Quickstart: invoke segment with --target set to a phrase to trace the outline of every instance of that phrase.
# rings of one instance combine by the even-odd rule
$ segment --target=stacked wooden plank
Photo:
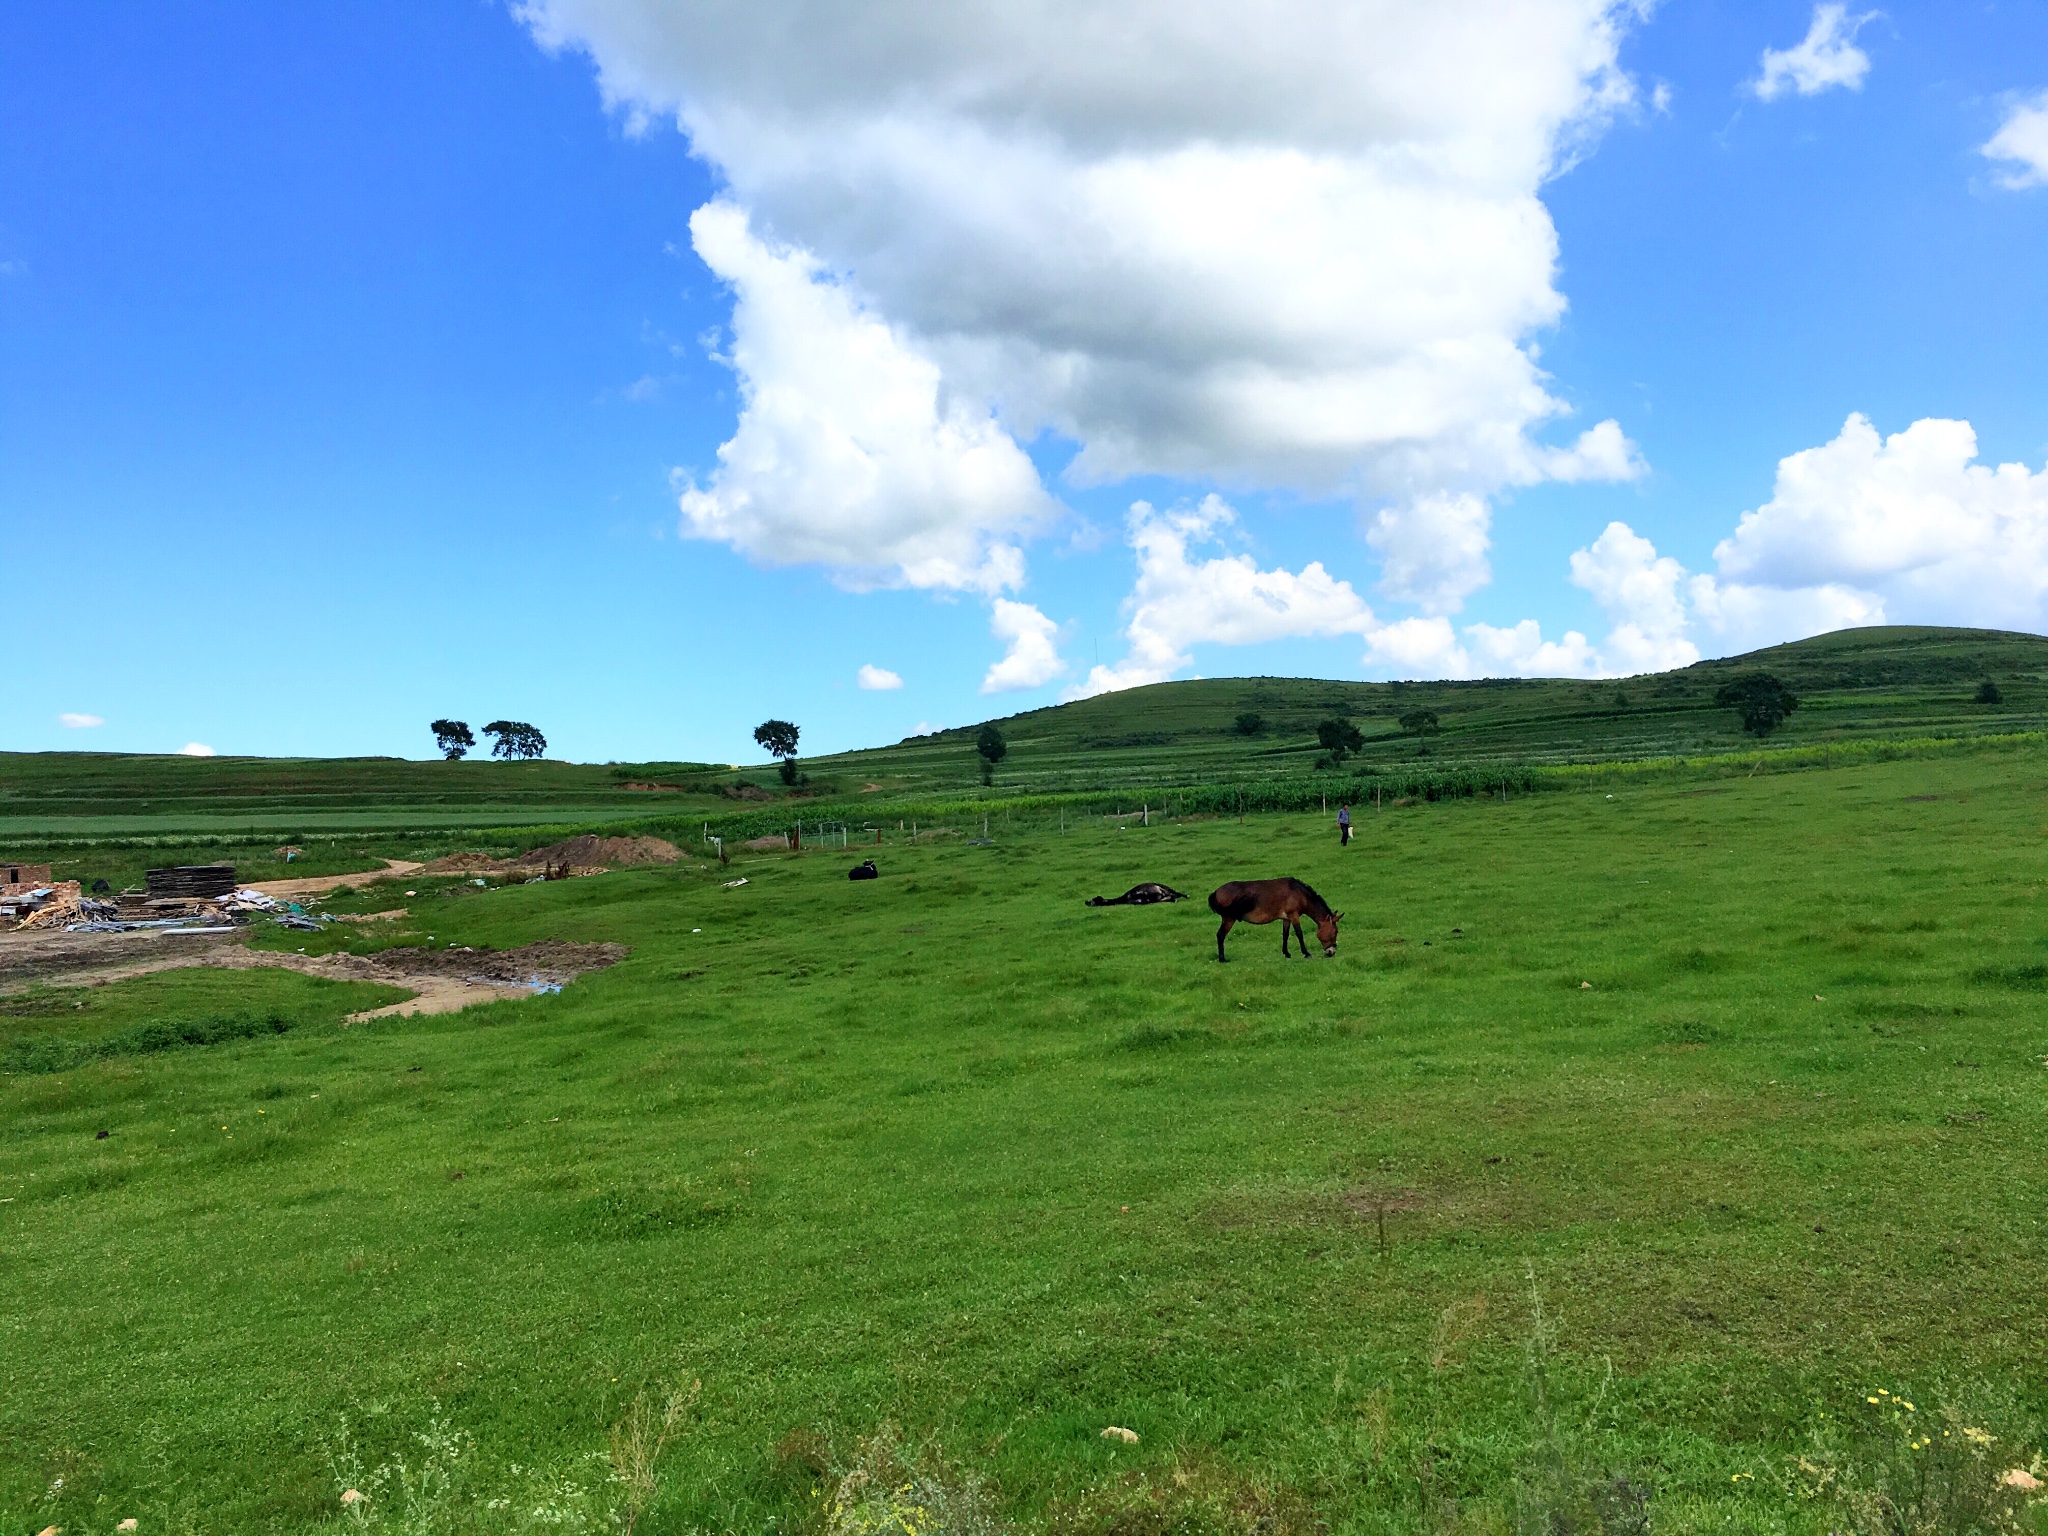
[[[151,898],[175,898],[196,899],[217,897],[229,894],[237,888],[236,867],[224,865],[203,865],[147,870],[145,875],[147,892]]]

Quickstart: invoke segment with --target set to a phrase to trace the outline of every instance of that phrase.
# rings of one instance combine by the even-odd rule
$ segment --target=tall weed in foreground
[[[1846,1416],[1823,1418],[1810,1451],[1793,1458],[1788,1481],[1795,1496],[1824,1509],[1833,1536],[2016,1536],[2043,1528],[2042,1507],[2048,1500],[2048,1470],[2039,1451],[2028,1449],[2034,1430],[2010,1399],[1981,1390],[1968,1405],[1938,1398],[1926,1412],[1910,1400],[1878,1388]]]
[[[991,1488],[984,1480],[946,1465],[933,1451],[917,1454],[907,1451],[895,1426],[886,1424],[858,1443],[852,1467],[837,1477],[825,1505],[823,1526],[826,1536],[1007,1536],[1009,1526],[994,1510]]]
[[[1651,1490],[1640,1479],[1605,1465],[1593,1450],[1594,1424],[1611,1381],[1611,1365],[1589,1400],[1575,1405],[1564,1401],[1553,1382],[1551,1366],[1553,1331],[1532,1272],[1530,1276],[1531,1325],[1525,1344],[1525,1367],[1530,1394],[1534,1430],[1529,1452],[1516,1478],[1513,1528],[1516,1536],[1649,1536]]]
[[[495,1463],[480,1455],[471,1435],[437,1415],[410,1437],[411,1447],[369,1466],[346,1420],[330,1457],[343,1529],[401,1536],[575,1536],[632,1528],[647,1503],[607,1486],[607,1479],[507,1462]],[[603,1453],[593,1453],[587,1460],[603,1462]]]
[[[658,1464],[674,1436],[679,1432],[701,1395],[701,1380],[692,1382],[687,1389],[667,1389],[657,1414],[652,1396],[643,1388],[609,1434],[609,1451],[613,1480],[619,1492],[613,1519],[625,1536],[630,1536],[658,1492]]]

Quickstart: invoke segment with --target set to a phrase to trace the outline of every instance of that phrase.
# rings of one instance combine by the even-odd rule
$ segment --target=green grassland
[[[605,1529],[607,1432],[648,1382],[702,1382],[638,1532],[825,1530],[817,1489],[883,1423],[992,1484],[1002,1516],[1067,1534],[1507,1531],[1549,1447],[1650,1490],[1652,1530],[1822,1531],[1830,1517],[1787,1493],[1787,1458],[1883,1387],[1920,1403],[1960,1402],[2023,1463],[2047,1317],[2040,1173],[2048,1148],[2048,777],[2037,749],[1700,781],[1683,777],[1387,809],[1341,851],[1323,817],[1270,815],[1000,832],[993,846],[885,844],[882,881],[847,883],[844,858],[814,852],[418,898],[399,938],[504,947],[540,938],[625,942],[631,957],[550,997],[342,1029],[330,984],[265,974],[256,1008],[290,1028],[0,1075],[0,1530],[311,1531],[343,1523],[340,1489],[406,1459],[420,1530]],[[97,989],[79,1010],[52,988],[0,998],[7,1038],[104,1040],[233,1008],[219,978],[159,977]],[[1273,929],[1238,929],[1223,967],[1201,896],[1225,877],[1300,875],[1346,912],[1335,960],[1283,961]],[[1198,900],[1149,910],[1083,907],[1140,879],[1164,879]],[[388,1478],[355,1523],[398,1529],[404,1502]],[[1915,721],[1935,705],[1897,684]]]

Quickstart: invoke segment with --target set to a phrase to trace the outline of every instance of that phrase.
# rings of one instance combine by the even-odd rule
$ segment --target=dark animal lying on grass
[[[1112,898],[1099,896],[1091,898],[1085,904],[1091,907],[1102,907],[1112,905],[1146,905],[1188,899],[1185,894],[1159,883],[1142,883],[1131,888],[1121,896]]]
[[[1326,958],[1335,956],[1337,925],[1344,914],[1333,911],[1319,894],[1299,879],[1283,878],[1243,882],[1229,882],[1216,889],[1209,899],[1210,909],[1222,919],[1217,938],[1218,960],[1225,961],[1224,940],[1234,923],[1264,924],[1277,920],[1283,925],[1283,957],[1288,956],[1289,931],[1301,945],[1301,957],[1308,958],[1307,944],[1300,928],[1303,915],[1314,921]]]
[[[879,878],[879,872],[873,860],[869,859],[849,871],[848,880],[870,880]]]

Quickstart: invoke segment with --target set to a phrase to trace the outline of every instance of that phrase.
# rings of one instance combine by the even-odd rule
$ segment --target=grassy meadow
[[[1071,1536],[1187,1533],[1829,1530],[1837,1514],[1800,1496],[1795,1455],[1868,1427],[1896,1461],[1915,1424],[1998,1436],[1991,1466],[2038,1447],[2048,1069],[2048,774],[2033,751],[1623,785],[1368,812],[1347,851],[1317,815],[1076,826],[877,851],[883,880],[849,884],[844,854],[780,855],[504,889],[422,885],[396,941],[508,947],[541,938],[629,943],[630,959],[534,1000],[342,1029],[357,996],[296,975],[177,975],[0,997],[0,1043],[38,1042],[0,1084],[0,1532],[209,1531],[620,1529],[623,1499],[641,1531],[940,1532],[1011,1521]],[[1346,913],[1335,960],[1282,961],[1274,929],[1237,929],[1222,967],[1203,895],[1226,877],[1300,875]],[[254,1013],[290,1027],[62,1062],[50,1041],[136,1041],[140,1025]],[[896,1425],[922,1517],[831,1481]],[[1197,898],[1168,908],[1087,910],[1082,899],[1156,878]],[[631,1469],[654,1448],[641,1408],[672,1386],[684,1394],[652,1484]]]

